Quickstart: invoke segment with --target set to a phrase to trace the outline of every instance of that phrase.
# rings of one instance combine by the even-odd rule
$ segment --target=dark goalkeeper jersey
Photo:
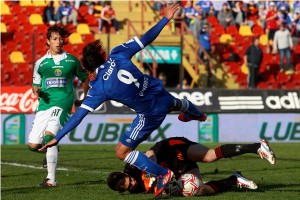
[[[189,146],[193,144],[198,144],[183,137],[173,137],[161,141],[156,143],[151,149],[155,154],[157,159],[157,163],[164,167],[168,168],[174,172],[176,179],[177,179],[183,174],[190,170],[198,167],[197,162],[191,161],[187,158],[187,150]],[[153,193],[154,189],[156,185],[155,178],[133,166],[134,165],[126,164],[125,167],[124,172],[135,178],[138,184],[138,186],[129,193]]]
[[[153,150],[156,156],[157,162],[159,164],[164,167],[168,168],[172,171],[174,172],[176,179],[177,179],[183,174],[192,169],[197,168],[198,170],[198,166],[197,163],[188,159],[187,154],[187,150],[189,146],[193,144],[198,144],[183,137],[171,137],[156,143],[151,149],[152,150]]]

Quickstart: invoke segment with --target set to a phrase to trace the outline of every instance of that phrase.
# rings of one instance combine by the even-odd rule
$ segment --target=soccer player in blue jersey
[[[108,100],[114,100],[127,106],[136,111],[136,117],[130,127],[127,129],[117,145],[116,152],[117,157],[125,162],[133,165],[146,172],[158,176],[157,187],[155,194],[156,198],[164,191],[166,184],[170,181],[173,174],[171,170],[164,168],[152,161],[144,154],[134,149],[140,144],[147,139],[151,133],[159,127],[169,112],[174,111],[182,111],[178,119],[184,122],[192,120],[205,121],[207,116],[198,110],[191,102],[185,99],[178,99],[174,97],[164,89],[161,81],[153,77],[144,74],[131,62],[131,58],[139,51],[149,44],[154,41],[164,27],[173,17],[175,12],[179,9],[179,5],[175,4],[168,4],[163,18],[140,38],[135,37],[127,42],[115,47],[107,58],[102,45],[99,40],[89,44],[83,49],[83,58],[82,62],[84,67],[94,78],[90,83],[90,88],[86,97],[81,106],[52,141],[48,142],[45,146],[40,149],[41,151],[58,143],[66,134],[79,125],[82,120],[88,113],[93,111],[104,102]]]

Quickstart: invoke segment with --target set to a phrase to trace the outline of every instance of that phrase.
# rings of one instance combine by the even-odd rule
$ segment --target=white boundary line
[[[62,171],[77,172],[83,172],[88,173],[100,174],[102,173],[107,174],[110,172],[100,171],[101,170],[97,171],[82,170],[76,169],[61,168],[57,168],[58,171]],[[32,166],[34,165],[29,165],[17,163],[5,162],[1,162],[1,165],[6,165],[20,167],[35,169],[46,169],[42,167]]]

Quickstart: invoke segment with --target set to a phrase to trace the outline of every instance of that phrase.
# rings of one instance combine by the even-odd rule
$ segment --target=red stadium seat
[[[295,46],[294,49],[294,53],[296,54],[300,54],[300,44],[299,44]]]
[[[84,34],[86,35],[82,35],[82,37],[85,43],[90,43],[94,41],[95,41],[95,36],[92,34]]]
[[[85,15],[84,18],[86,22],[89,26],[98,26],[99,24],[99,20],[93,15]]]
[[[224,26],[218,25],[214,27],[212,32],[214,32],[211,34],[215,34],[219,36],[220,36],[225,33],[225,31],[223,27]]]
[[[3,68],[1,70],[1,82],[2,86],[8,86],[12,84],[14,75],[17,72],[15,72],[13,67],[12,64],[8,63],[5,63]]]
[[[295,70],[296,72],[300,73],[300,63],[298,63],[297,65],[296,63]]]
[[[16,18],[14,15],[1,15],[1,21],[5,23],[6,24],[14,23],[14,22]]]
[[[300,84],[300,74],[294,74],[293,73],[292,78],[293,83],[298,84]]]
[[[87,5],[82,5],[81,7],[80,5],[78,12],[80,17],[84,18],[87,14],[88,16],[88,12],[89,8]]]
[[[36,9],[36,7],[34,6],[25,6],[23,9],[26,14],[29,15],[33,13],[35,13]]]
[[[277,77],[277,82],[281,85],[288,83],[291,79],[291,77],[286,75],[287,74],[282,73],[278,73],[276,79]]]
[[[39,24],[41,25],[37,25],[33,26],[33,30],[35,31],[39,31],[38,32],[46,34],[48,30],[48,27],[44,24]]]
[[[226,32],[232,36],[236,36],[239,32],[237,27],[234,25],[230,26],[228,26],[226,30]]]
[[[293,82],[289,82],[285,84],[284,87],[286,89],[295,89],[295,84]]]
[[[266,82],[260,82],[257,84],[257,88],[260,89],[268,89],[269,88],[269,84]]]
[[[232,62],[228,62],[228,68],[229,72],[235,75],[241,73],[241,67],[238,63]]]
[[[12,14],[14,15],[18,15],[23,12],[23,8],[18,4],[17,3],[13,3],[12,5],[11,3],[11,8],[10,9]]]
[[[246,88],[247,86],[247,75],[243,74],[244,73],[239,73],[239,75],[238,73],[236,77],[236,81],[239,85],[240,84],[241,87]]]
[[[214,26],[212,27],[219,25],[219,23],[216,17],[214,16],[208,16],[207,19],[211,26]]]
[[[14,23],[11,23],[7,24],[7,28],[8,32],[15,32],[19,29],[19,25],[18,24],[13,22]]]
[[[238,34],[234,36],[234,41],[236,45],[244,45],[245,43],[245,38],[242,36]]]
[[[217,44],[219,41],[219,36],[215,34],[211,34],[210,36],[211,44]]]
[[[260,26],[259,25],[255,25],[252,29],[252,31],[255,37],[261,36],[261,35],[265,34],[265,33],[264,29]]]

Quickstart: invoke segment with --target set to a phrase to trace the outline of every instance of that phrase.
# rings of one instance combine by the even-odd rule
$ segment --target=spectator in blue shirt
[[[290,10],[289,4],[284,0],[281,0],[281,1],[277,3],[277,10],[285,9],[285,10],[289,12]]]
[[[295,35],[296,37],[300,37],[300,0],[299,3],[299,7],[297,7],[294,11],[293,22],[294,27],[295,25]]]
[[[67,25],[68,22],[72,22],[73,26],[77,26],[77,15],[78,15],[76,10],[72,8],[70,2],[66,1],[62,1],[62,2],[59,8],[59,13],[61,17],[61,20],[63,25]]]
[[[189,26],[191,22],[195,17],[196,10],[193,6],[193,2],[191,1],[187,1],[185,8],[184,6],[185,20],[186,24]]]
[[[210,36],[209,32],[209,28],[208,24],[204,24],[199,35],[199,40],[200,46],[202,46],[205,51],[210,54],[211,50]],[[202,50],[201,49],[200,47],[199,50],[199,55],[202,60],[204,58],[204,54]]]
[[[211,1],[207,0],[201,0],[197,1],[196,5],[201,7],[203,12],[205,13],[205,15],[206,17],[209,12],[211,8],[212,6],[213,8],[213,5]]]

